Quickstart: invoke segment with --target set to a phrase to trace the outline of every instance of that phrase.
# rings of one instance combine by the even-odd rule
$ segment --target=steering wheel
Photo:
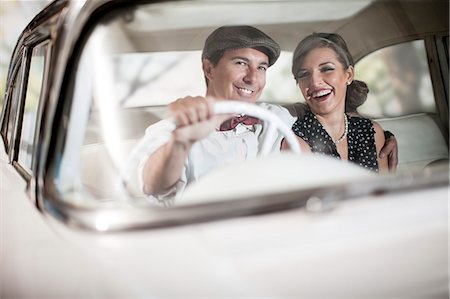
[[[292,151],[299,154],[301,151],[295,135],[289,127],[275,114],[266,109],[260,107],[254,104],[236,101],[221,101],[214,104],[214,114],[243,114],[255,117],[263,121],[267,124],[267,133],[264,137],[259,155],[267,155],[270,151],[270,149],[275,141],[277,129],[284,135]]]
[[[258,155],[266,156],[269,152],[274,143],[277,136],[276,134],[277,130],[284,136],[290,147],[293,152],[299,154],[301,150],[295,135],[289,126],[284,123],[276,114],[254,104],[237,101],[218,101],[213,106],[214,114],[243,114],[255,117],[263,121],[268,130],[263,137],[261,149]],[[118,185],[118,191],[127,198],[128,196],[128,184],[132,175],[136,170],[142,156],[146,154],[156,136],[145,135],[132,150],[120,173]],[[161,121],[163,125],[163,130],[171,132],[176,129],[176,122],[174,118],[169,118]]]

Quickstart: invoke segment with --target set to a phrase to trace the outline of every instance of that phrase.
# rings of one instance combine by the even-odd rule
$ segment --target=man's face
[[[207,95],[216,97],[218,99],[236,100],[255,103],[260,96],[265,85],[267,68],[269,67],[269,60],[267,55],[257,50],[250,48],[245,48],[234,50],[227,50],[219,61],[215,67],[206,59],[203,64],[205,75],[209,81],[207,91]]]

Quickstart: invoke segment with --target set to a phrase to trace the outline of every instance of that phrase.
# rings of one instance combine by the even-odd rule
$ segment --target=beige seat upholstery
[[[107,200],[117,198],[118,196],[120,180],[119,176],[120,170],[124,165],[131,151],[143,135],[147,126],[160,120],[165,110],[162,108],[156,107],[150,111],[136,109],[132,110],[122,109],[116,115],[118,122],[122,124],[121,131],[115,133],[119,141],[113,145],[106,145],[103,139],[99,124],[98,115],[92,114],[90,117],[89,124],[85,139],[85,145],[82,146],[80,154],[81,180],[84,188],[90,193],[98,199],[102,199]],[[134,173],[130,173],[130,182],[127,183],[127,192],[134,197],[145,197],[141,190],[140,190],[137,171]]]
[[[136,144],[138,140],[131,139],[129,140],[123,140],[119,149],[115,147],[115,152],[121,157],[120,161],[114,162],[109,151],[107,146],[103,143],[90,144],[83,146],[81,153],[81,179],[84,187],[94,196],[99,199],[112,199],[117,198],[121,182],[119,177],[120,173],[119,168],[123,167],[128,155]],[[140,189],[137,171],[130,173],[131,177],[129,182],[127,182],[127,192],[134,197],[145,197]]]
[[[393,133],[397,139],[399,152],[399,161],[398,170],[411,170],[422,169],[432,162],[443,160],[449,160],[449,155],[448,146],[439,128],[430,114],[421,113],[402,117],[376,120],[383,128]]]

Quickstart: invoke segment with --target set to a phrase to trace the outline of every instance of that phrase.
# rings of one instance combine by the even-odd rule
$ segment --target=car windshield
[[[367,82],[371,91],[367,101],[358,112],[371,118],[386,120],[382,125],[397,137],[401,155],[397,173],[422,171],[430,161],[448,157],[447,145],[436,124],[433,130],[439,133],[428,135],[422,143],[434,144],[433,157],[428,160],[409,154],[403,154],[413,138],[405,127],[411,126],[391,120],[420,115],[418,122],[432,122],[436,109],[429,72],[424,64],[417,66],[418,103],[404,104],[403,99],[409,95],[394,96],[399,88],[386,79],[388,74],[394,75],[395,70],[384,67],[407,51],[379,54],[378,60],[368,54],[388,46],[389,36],[380,42],[373,40],[373,50],[368,35],[360,44],[357,37],[362,33],[355,28],[364,18],[364,12],[375,3],[371,1],[184,1],[175,3],[169,2],[146,4],[117,9],[98,19],[83,44],[77,64],[73,88],[66,96],[71,98],[70,116],[67,122],[67,130],[55,170],[54,180],[56,189],[64,201],[83,206],[111,204],[152,205],[170,206],[189,203],[201,203],[280,193],[317,187],[333,186],[351,182],[356,186],[358,181],[378,180],[382,176],[341,161],[293,154],[289,152],[274,156],[270,155],[228,165],[220,171],[216,170],[187,191],[186,200],[179,196],[163,202],[153,200],[143,193],[139,167],[147,149],[161,141],[144,138],[147,127],[168,118],[167,105],[181,97],[205,95],[206,85],[201,63],[201,53],[206,37],[219,26],[245,24],[257,27],[275,39],[281,46],[281,57],[267,72],[266,86],[258,102],[276,104],[289,108],[292,104],[305,102],[291,72],[292,54],[300,39],[315,31],[343,31],[356,61],[356,76]],[[424,44],[419,40],[412,40],[404,44],[414,61],[416,56],[426,57]],[[383,88],[384,94],[376,93]]]

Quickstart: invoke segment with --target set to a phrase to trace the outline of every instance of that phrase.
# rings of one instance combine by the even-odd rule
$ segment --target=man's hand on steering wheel
[[[230,116],[225,114],[217,115],[214,114],[213,107],[216,100],[210,97],[190,97],[188,96],[177,100],[169,105],[169,112],[172,117],[174,117],[176,124],[176,128],[173,133],[173,137],[177,142],[186,143],[192,143],[205,137],[210,134],[210,133]]]

